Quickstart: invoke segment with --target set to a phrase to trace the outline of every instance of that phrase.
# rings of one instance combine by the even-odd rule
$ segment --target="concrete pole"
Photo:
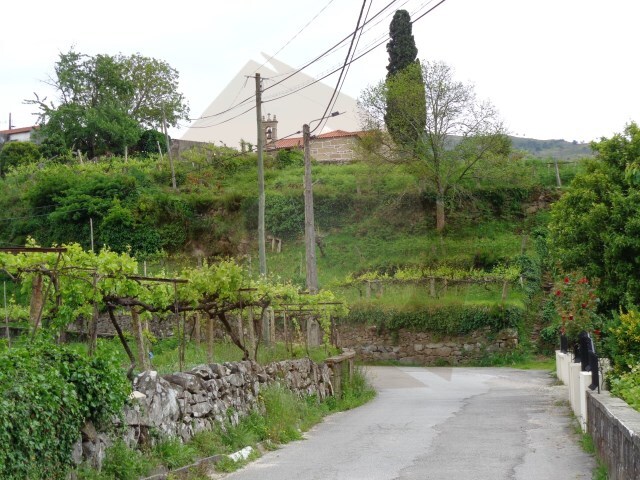
[[[316,294],[318,291],[317,267],[315,245],[315,232],[311,167],[310,144],[310,133],[309,124],[304,124],[303,129],[304,163],[304,193],[305,215],[305,237],[306,259],[306,284],[310,294]]]
[[[257,72],[255,77],[256,87],[256,104],[257,126],[257,150],[258,172],[259,202],[258,235],[260,274],[265,277],[267,273],[266,256],[265,233],[265,206],[264,173],[263,150],[264,141],[263,136],[261,106],[261,76]]]

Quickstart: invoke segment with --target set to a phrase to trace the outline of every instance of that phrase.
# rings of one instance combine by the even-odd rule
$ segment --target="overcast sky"
[[[413,25],[420,59],[441,60],[453,66],[457,79],[474,84],[479,98],[490,100],[497,108],[511,134],[533,138],[587,141],[621,132],[628,121],[639,121],[640,95],[637,54],[640,3],[636,0],[448,0]],[[199,116],[249,59],[261,61],[260,52],[275,54],[326,6],[323,12],[276,56],[279,60],[298,68],[344,38],[354,28],[363,0],[179,1],[113,0],[106,2],[32,0],[3,4],[0,14],[0,129],[7,129],[9,112],[16,127],[34,124],[33,107],[22,104],[35,93],[52,96],[43,81],[52,74],[58,55],[74,46],[77,51],[88,54],[138,53],[164,60],[180,72],[180,91],[187,97],[193,118]],[[388,59],[384,44],[352,65],[342,91],[357,98],[363,88],[384,78]],[[387,33],[392,12],[400,7],[409,11],[414,19],[440,0],[400,0],[376,19],[360,41],[360,51]],[[347,51],[342,49],[304,71],[315,77],[341,64]],[[390,0],[373,0],[370,17],[387,5]],[[325,83],[335,84],[336,76],[326,78]],[[184,130],[172,132],[174,137],[180,137]]]

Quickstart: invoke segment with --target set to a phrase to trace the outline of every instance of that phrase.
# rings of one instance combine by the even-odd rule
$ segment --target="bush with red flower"
[[[599,300],[596,294],[596,286],[586,277],[578,273],[565,276],[555,283],[553,291],[554,304],[559,317],[560,331],[565,333],[570,344],[577,341],[579,333],[583,330],[598,335],[601,319],[596,312]]]

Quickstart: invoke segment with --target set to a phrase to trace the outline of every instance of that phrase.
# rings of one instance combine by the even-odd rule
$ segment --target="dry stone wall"
[[[505,329],[493,335],[488,328],[479,330],[465,336],[448,336],[438,335],[431,332],[419,332],[403,329],[396,332],[389,331],[379,332],[377,326],[359,325],[340,325],[338,331],[339,343],[341,347],[355,350],[358,358],[364,361],[398,361],[402,363],[427,365],[442,364],[456,365],[477,359],[489,352],[509,351],[518,345],[518,333],[516,329]]]
[[[196,432],[208,429],[228,421],[236,425],[239,419],[258,407],[258,394],[265,386],[278,382],[299,395],[316,395],[321,400],[333,394],[331,382],[331,371],[326,364],[317,364],[307,358],[277,362],[264,366],[252,361],[200,365],[187,372],[161,375],[154,371],[143,372],[134,379],[131,405],[126,406],[123,414],[124,440],[131,446],[153,442],[155,438],[166,436],[178,437],[187,442]],[[97,433],[91,424],[82,429],[82,441],[77,444],[73,456],[79,460],[88,459],[96,468],[103,462],[105,451],[110,442],[106,435]]]

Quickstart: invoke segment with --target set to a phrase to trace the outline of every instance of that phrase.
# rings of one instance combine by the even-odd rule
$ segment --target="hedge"
[[[506,328],[518,328],[523,321],[524,309],[514,306],[488,305],[448,305],[409,311],[371,307],[354,307],[343,321],[347,323],[355,323],[377,325],[379,329],[397,330],[402,329],[411,329],[417,331],[429,331],[448,335],[465,334],[488,326],[494,333]]]

